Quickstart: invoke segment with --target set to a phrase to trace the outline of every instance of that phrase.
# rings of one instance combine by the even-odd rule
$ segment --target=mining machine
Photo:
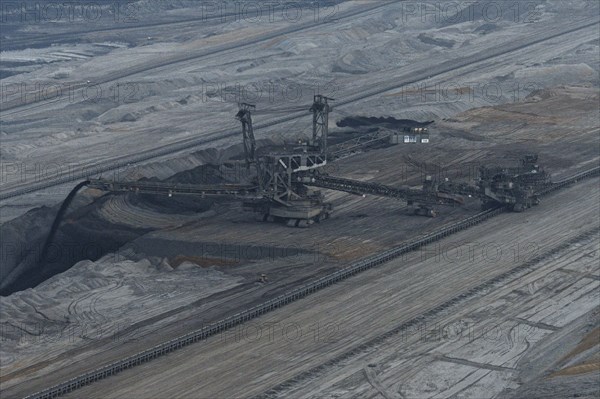
[[[332,109],[330,103],[333,99],[317,94],[310,109],[312,114],[312,137],[307,140],[284,145],[280,150],[257,148],[253,127],[252,116],[255,106],[247,103],[240,104],[236,118],[241,122],[245,164],[252,177],[249,184],[180,184],[161,182],[135,181],[114,181],[103,179],[92,179],[86,184],[93,188],[111,192],[127,192],[166,195],[190,195],[202,198],[223,198],[241,201],[245,210],[254,212],[259,220],[273,222],[282,222],[291,227],[305,227],[329,218],[333,210],[332,204],[325,201],[325,197],[319,189],[335,190],[363,196],[372,195],[397,199],[407,203],[414,210],[414,214],[432,217],[436,215],[435,205],[455,206],[464,204],[464,195],[481,198],[484,207],[497,206],[507,206],[516,211],[521,211],[539,202],[535,193],[540,186],[547,184],[547,175],[537,164],[537,156],[527,156],[517,168],[481,167],[479,180],[476,186],[466,184],[438,183],[426,178],[422,189],[389,186],[375,182],[365,182],[328,175],[324,170],[327,163],[352,153],[361,145],[369,146],[373,140],[380,140],[389,132],[362,142],[355,140],[349,145],[343,145],[328,149],[328,116]]]
[[[323,194],[314,188],[303,184],[297,175],[307,173],[323,167],[327,164],[326,150],[327,146],[328,116],[331,108],[329,104],[333,99],[317,94],[310,110],[313,114],[313,137],[306,142],[295,143],[291,151],[285,150],[261,153],[257,147],[252,122],[252,112],[256,107],[251,104],[241,103],[236,118],[242,123],[242,135],[246,167],[250,170],[254,170],[254,181],[250,184],[220,184],[214,185],[180,184],[138,181],[134,182],[123,182],[100,179],[91,179],[87,186],[105,191],[173,195],[191,195],[201,197],[217,197],[241,200],[245,209],[255,212],[261,220],[283,222],[289,226],[304,227],[328,218],[332,210],[332,205],[325,202]]]

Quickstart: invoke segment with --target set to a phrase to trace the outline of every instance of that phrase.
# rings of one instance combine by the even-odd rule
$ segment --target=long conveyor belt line
[[[445,227],[405,244],[368,257],[358,261],[345,268],[296,288],[284,294],[195,331],[162,343],[139,353],[90,371],[37,393],[27,396],[27,398],[44,399],[57,397],[92,383],[149,361],[193,343],[204,340],[221,332],[296,301],[318,291],[396,258],[408,252],[412,251],[483,222],[505,212],[503,207],[485,211],[461,221]],[[581,180],[598,175],[600,171],[600,167],[595,167],[554,184],[538,194],[541,196],[561,189]]]

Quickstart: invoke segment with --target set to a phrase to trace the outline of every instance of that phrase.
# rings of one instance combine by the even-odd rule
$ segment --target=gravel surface
[[[239,166],[242,150],[239,134],[224,137],[222,132],[239,132],[239,122],[233,118],[239,101],[256,103],[255,124],[264,124],[296,112],[307,116],[256,131],[260,145],[267,146],[311,135],[309,105],[317,92],[343,100],[380,87],[381,93],[351,104],[335,106],[330,116],[330,131],[336,141],[373,127],[395,128],[395,120],[431,121],[432,142],[426,146],[383,146],[337,161],[328,172],[334,175],[395,185],[419,186],[425,173],[470,182],[477,167],[483,163],[514,164],[524,153],[539,152],[540,162],[557,180],[599,164],[600,45],[597,25],[430,77],[425,73],[449,62],[461,62],[528,39],[597,21],[600,3],[586,0],[541,0],[530,10],[531,1],[500,2],[485,0],[456,15],[438,3],[428,5],[439,14],[421,17],[422,2],[392,2],[372,11],[361,10],[379,5],[369,1],[337,1],[322,5],[318,19],[305,3],[298,20],[283,18],[277,9],[271,18],[236,14],[235,0],[218,1],[222,14],[192,0],[162,2],[139,0],[115,10],[115,4],[103,4],[98,19],[75,14],[71,20],[22,22],[14,9],[3,25],[0,70],[1,87],[0,172],[3,191],[86,170],[90,176],[100,163],[193,138],[215,139],[210,143],[108,172],[101,177],[125,180],[151,179],[190,183],[243,181],[248,177]],[[2,393],[11,396],[67,378],[96,362],[112,361],[280,293],[312,277],[322,275],[360,257],[386,249],[478,211],[478,204],[471,200],[463,207],[442,209],[437,220],[408,217],[403,203],[383,198],[361,198],[342,193],[324,192],[337,209],[331,219],[317,229],[298,230],[256,222],[234,202],[108,194],[86,189],[77,195],[55,239],[58,253],[52,263],[40,268],[37,261],[56,210],[75,182],[0,201],[0,291],[0,320]],[[495,349],[475,341],[462,348],[428,346],[418,342],[399,357],[385,357],[397,350],[393,343],[368,356],[318,375],[319,380],[284,391],[281,397],[351,397],[359,392],[366,397],[562,397],[570,393],[591,398],[598,392],[598,345],[574,350],[596,328],[597,271],[584,260],[572,260],[569,250],[540,265],[539,280],[516,279],[509,284],[515,291],[500,290],[489,299],[479,298],[457,312],[484,325],[497,322],[508,329],[535,324],[535,345]],[[315,352],[298,344],[296,362],[279,375],[266,366],[288,357],[282,346],[280,358],[269,358],[273,346],[263,346],[265,363],[243,342],[234,349],[214,345],[214,367],[203,372],[242,378],[237,386],[204,385],[201,392],[213,395],[259,393],[322,361],[321,356],[346,349],[363,337]],[[564,207],[573,204],[582,220],[597,220],[579,205],[598,193],[570,190],[576,196],[554,204],[544,220],[562,237],[571,234],[560,221],[573,221]],[[367,290],[355,298],[365,314],[347,314],[331,309],[325,314],[351,318],[383,310]],[[438,283],[461,289],[478,270],[467,263]],[[444,291],[433,284],[425,296],[412,296],[411,309],[442,298]],[[120,391],[125,385],[107,387],[131,397],[152,386],[123,373],[124,381],[140,390]],[[170,391],[167,382],[159,387],[170,395],[192,394],[198,376],[180,372],[188,384],[183,391]],[[508,237],[535,234],[525,227],[505,228],[500,245],[512,242]],[[532,288],[530,309],[510,305],[512,300]],[[228,367],[237,355],[250,374],[262,372],[251,379]],[[407,299],[412,289],[440,276],[436,274],[405,284]],[[572,243],[597,254],[596,240]],[[314,322],[321,315],[309,309],[302,322]],[[258,273],[268,273],[270,284],[256,283]],[[544,230],[550,244],[565,243]],[[359,118],[370,126],[351,126]],[[387,287],[390,296],[399,288]]]

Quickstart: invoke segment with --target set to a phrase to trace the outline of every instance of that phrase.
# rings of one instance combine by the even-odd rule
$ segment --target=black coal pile
[[[148,228],[137,228],[112,222],[104,219],[98,210],[115,195],[129,195],[129,202],[134,206],[138,205],[168,214],[189,214],[205,212],[211,209],[216,200],[182,196],[168,197],[163,195],[107,193],[82,206],[78,197],[87,197],[86,192],[76,194],[77,190],[73,190],[73,198],[69,198],[61,205],[35,209],[18,218],[4,224],[0,229],[2,236],[2,255],[0,261],[0,295],[5,296],[14,292],[34,287],[49,278],[68,269],[78,262],[87,259],[94,261],[108,253],[116,251],[126,244],[153,230]],[[252,178],[244,163],[231,162],[220,165],[204,165],[175,174],[164,181],[176,184],[215,184],[247,182]],[[56,228],[52,236],[51,228],[54,224]],[[74,199],[74,205],[70,205],[70,199]],[[159,179],[142,179],[157,181]]]
[[[419,128],[426,127],[433,123],[433,121],[423,122],[407,119],[397,119],[393,117],[376,117],[354,116],[344,118],[337,122],[337,127],[350,127],[354,128],[379,126],[385,128],[392,129],[415,128]]]
[[[96,260],[108,253],[116,250],[125,244],[150,230],[128,228],[124,226],[116,226],[99,217],[95,211],[109,198],[103,197],[91,204],[67,214],[65,218],[59,223],[53,239],[49,242],[50,227],[59,210],[59,206],[36,209],[2,227],[2,235],[8,239],[2,242],[3,247],[2,266],[3,273],[0,285],[0,295],[7,296],[14,292],[34,287],[49,278],[68,269],[81,260]]]

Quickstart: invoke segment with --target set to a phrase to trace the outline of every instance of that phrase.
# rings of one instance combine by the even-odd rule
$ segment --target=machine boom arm
[[[179,184],[159,182],[127,181],[114,181],[102,179],[90,180],[89,187],[104,191],[115,192],[128,192],[152,194],[181,195],[191,195],[199,197],[229,197],[234,198],[257,199],[262,197],[257,192],[256,187],[243,185],[232,185],[228,184],[210,185]]]
[[[350,179],[321,175],[317,175],[304,184],[307,185],[360,195],[368,194],[397,199],[407,201],[408,203],[431,204],[464,204],[464,199],[460,196],[434,192],[428,192],[404,188],[397,188],[377,183],[369,182],[364,182]]]

